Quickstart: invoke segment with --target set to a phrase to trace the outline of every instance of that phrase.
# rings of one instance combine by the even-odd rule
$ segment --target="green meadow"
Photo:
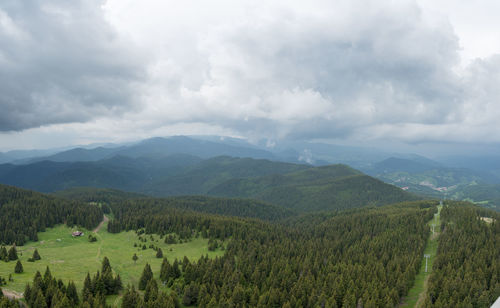
[[[161,257],[156,259],[156,251],[150,248],[143,250],[141,245],[153,245],[162,249],[163,255],[171,262],[176,258],[181,261],[185,255],[192,261],[206,255],[210,257],[221,256],[225,252],[219,249],[215,251],[208,251],[208,239],[197,237],[188,242],[175,244],[167,244],[157,235],[153,235],[153,241],[149,235],[141,235],[148,242],[141,242],[135,231],[123,232],[115,234],[106,232],[106,225],[97,233],[83,229],[78,229],[86,234],[81,237],[72,237],[71,232],[77,230],[61,225],[38,234],[39,242],[30,242],[23,246],[17,247],[18,255],[24,268],[24,273],[14,274],[15,261],[6,262],[0,261],[0,275],[7,280],[11,273],[13,280],[2,288],[22,293],[27,282],[31,282],[37,270],[43,273],[48,265],[54,277],[66,281],[73,280],[80,292],[83,285],[83,281],[87,273],[94,274],[100,269],[102,260],[104,256],[108,257],[114,272],[120,275],[124,286],[131,284],[137,285],[143,269],[147,262],[151,265],[155,278],[158,278],[162,261]],[[42,259],[35,262],[27,262],[36,248]],[[97,242],[89,242],[88,237],[90,233],[97,237]],[[132,258],[135,253],[139,257],[135,264]],[[133,247],[135,242],[139,247]]]

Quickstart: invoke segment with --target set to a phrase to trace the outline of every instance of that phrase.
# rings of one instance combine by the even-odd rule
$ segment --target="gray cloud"
[[[164,121],[174,120],[205,122],[230,128],[245,135],[251,134],[275,138],[327,138],[348,137],[382,123],[397,126],[408,122],[431,125],[460,120],[454,110],[463,102],[462,83],[453,70],[458,64],[458,41],[451,26],[445,22],[436,25],[428,24],[419,8],[410,1],[401,6],[381,5],[370,5],[368,1],[357,1],[345,8],[337,4],[317,6],[323,15],[319,17],[300,10],[300,6],[287,5],[262,14],[273,15],[272,19],[263,19],[250,13],[239,22],[228,25],[205,26],[203,30],[203,42],[197,46],[198,53],[207,57],[206,66],[200,66],[195,74],[206,77],[197,88],[178,83],[183,90],[172,96],[166,91],[164,104],[176,110]]]
[[[46,124],[76,122],[83,122],[102,116],[118,114],[133,107],[134,98],[133,83],[141,78],[141,66],[133,52],[133,46],[123,44],[115,32],[105,21],[100,6],[102,1],[73,1],[53,0],[49,1],[35,0],[25,1],[7,0],[0,3],[0,109],[0,131],[21,130]]]
[[[255,139],[316,139],[393,140],[409,143],[444,140],[469,142],[482,138],[488,142],[499,142],[500,138],[489,132],[498,129],[500,66],[499,57],[480,59],[463,68],[460,57],[460,41],[450,23],[444,18],[433,19],[412,0],[390,1],[275,1],[271,2],[215,0],[210,7],[201,7],[197,1],[158,1],[108,0],[103,12],[100,1],[69,1],[5,1],[0,7],[0,103],[3,111],[0,115],[0,130],[17,130],[49,124],[81,122],[74,131],[85,130],[93,136],[104,134],[117,139],[130,135],[198,133],[226,132]],[[138,45],[148,61],[138,54]]]

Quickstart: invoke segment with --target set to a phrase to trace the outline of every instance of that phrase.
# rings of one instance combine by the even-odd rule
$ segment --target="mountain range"
[[[481,202],[492,207],[498,203],[495,192],[500,181],[497,175],[500,162],[493,157],[486,161],[491,167],[479,162],[480,158],[450,158],[449,164],[442,161],[435,161],[419,155],[387,153],[373,149],[317,143],[296,142],[283,145],[252,144],[238,138],[176,136],[168,138],[154,138],[128,144],[110,144],[102,146],[73,148],[54,153],[50,150],[0,152],[0,161],[11,161],[0,165],[0,182],[45,192],[52,192],[77,187],[112,188],[154,196],[195,195],[212,195],[254,198],[279,204],[285,195],[295,195],[294,203],[289,206],[304,207],[310,190],[322,191],[315,198],[326,196],[324,201],[316,200],[316,203],[335,202],[328,192],[336,190],[348,190],[345,183],[350,181],[351,185],[363,185],[374,180],[368,175],[408,191],[425,197],[467,199]],[[350,174],[344,177],[338,177],[330,164],[345,164],[360,169],[364,174]],[[320,169],[312,168],[327,165],[327,176],[322,178]],[[316,181],[311,183],[305,174],[313,174]],[[480,186],[482,194],[474,193]],[[479,195],[489,199],[476,199]],[[349,194],[357,194],[354,189]]]

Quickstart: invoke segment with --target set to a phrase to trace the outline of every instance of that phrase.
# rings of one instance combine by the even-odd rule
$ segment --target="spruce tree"
[[[134,253],[133,257],[132,258],[134,262],[135,265],[137,260],[138,260],[138,256]]]
[[[34,261],[35,259],[35,261],[37,260],[41,260],[41,256],[40,256],[38,251],[36,248],[35,250],[32,257]]]
[[[101,271],[103,274],[107,272],[108,271],[112,272],[111,271],[111,267],[110,264],[109,259],[105,256],[102,262],[102,267]]]
[[[78,293],[76,289],[76,287],[73,281],[69,281],[66,291],[66,295],[70,301],[75,307],[79,302]]]
[[[15,245],[11,247],[8,252],[8,258],[10,261],[17,260],[18,258],[17,251]]]
[[[117,294],[123,289],[123,286],[121,278],[119,274],[115,277],[114,284],[114,288],[115,286],[114,293]]]
[[[34,308],[47,308],[47,305],[45,297],[43,294],[41,289],[39,289],[34,298],[32,298],[33,303],[32,303],[31,307]]]
[[[150,266],[147,262],[142,273],[139,283],[139,287],[138,285],[139,290],[145,290],[146,287],[148,282],[153,278],[153,274]]]
[[[125,293],[123,297],[122,304],[122,308],[133,308],[140,307],[140,297],[138,292],[136,291],[134,286],[133,285],[131,289],[130,286]]]
[[[151,279],[147,284],[144,295],[144,302],[148,303],[149,302],[153,302],[157,299],[158,295],[158,287],[157,283],[155,279]]]
[[[2,246],[0,249],[0,260],[7,261],[5,262],[9,261],[8,254],[7,250],[5,246]]]
[[[18,260],[16,264],[14,272],[17,273],[23,273],[24,271],[22,264],[20,260]]]
[[[163,258],[163,253],[161,248],[158,248],[156,255],[156,258]]]

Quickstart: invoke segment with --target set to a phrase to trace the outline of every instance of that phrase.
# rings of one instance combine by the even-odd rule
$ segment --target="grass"
[[[162,260],[156,257],[156,251],[148,248],[144,251],[139,247],[134,247],[134,243],[148,246],[152,244],[162,249],[164,257],[172,262],[176,258],[180,260],[186,255],[190,260],[195,260],[202,256],[214,257],[223,255],[224,251],[219,250],[213,251],[208,251],[208,240],[200,237],[185,243],[167,245],[157,235],[153,235],[155,241],[151,241],[149,235],[143,237],[148,239],[146,243],[140,242],[136,233],[132,231],[115,234],[108,233],[105,225],[96,235],[98,241],[91,244],[86,237],[93,232],[83,229],[85,236],[75,238],[71,236],[72,229],[61,225],[38,234],[39,242],[30,242],[21,247],[17,247],[19,257],[24,267],[24,273],[14,274],[15,261],[6,262],[0,261],[0,275],[7,280],[10,273],[15,281],[7,283],[3,288],[23,293],[26,283],[31,282],[37,270],[43,274],[47,265],[49,266],[53,276],[66,282],[73,279],[79,291],[83,286],[83,281],[88,271],[92,276],[100,268],[103,257],[107,256],[115,273],[120,274],[124,286],[131,284],[137,285],[143,269],[146,263],[150,263],[155,278],[158,278]],[[26,260],[32,256],[35,247],[43,259],[33,263]],[[139,258],[136,263],[131,259],[135,252]],[[117,298],[108,299],[114,302]]]
[[[432,229],[432,224],[436,225],[435,226],[435,233],[428,238],[424,252],[424,255],[429,253],[430,257],[428,260],[427,268],[427,272],[425,272],[425,266],[426,260],[422,255],[422,261],[420,269],[415,279],[413,287],[409,291],[408,295],[404,298],[401,307],[419,307],[423,302],[423,300],[427,291],[427,282],[428,278],[432,271],[433,262],[436,256],[438,244],[438,240],[440,225],[440,212],[442,207],[441,204],[438,208],[438,213],[434,217],[428,224]]]

